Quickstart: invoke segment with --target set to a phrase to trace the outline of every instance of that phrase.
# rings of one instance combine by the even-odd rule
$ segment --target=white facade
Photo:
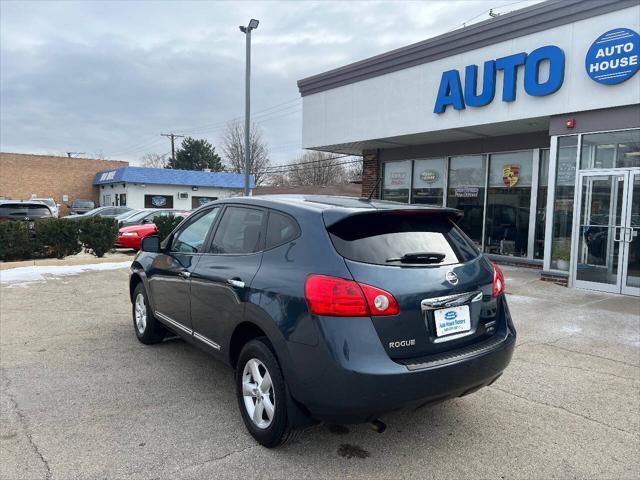
[[[233,197],[242,195],[241,189],[168,185],[125,183],[113,183],[98,186],[99,190],[100,206],[104,206],[121,205],[122,194],[126,195],[126,206],[136,209],[145,208],[149,203],[144,201],[146,196],[168,196],[173,198],[173,205],[171,208],[187,210],[191,210],[194,206],[194,197],[206,197],[212,199],[219,199]]]
[[[394,146],[384,144],[383,139],[395,140],[404,145],[473,139],[485,135],[491,136],[540,130],[551,115],[615,107],[640,103],[640,74],[614,87],[592,81],[585,71],[585,55],[594,41],[606,31],[618,28],[627,28],[638,31],[640,26],[640,5],[638,5],[487,46],[398,71],[303,96],[303,148],[314,148],[350,144],[361,144],[363,148],[381,148]],[[551,95],[534,97],[528,95],[523,87],[524,67],[518,67],[516,101],[502,102],[503,74],[497,71],[495,97],[489,105],[456,110],[450,107],[443,113],[434,113],[434,107],[443,71],[458,69],[463,82],[465,66],[473,64],[478,65],[478,90],[482,84],[482,62],[522,52],[528,53],[545,45],[554,45],[564,50],[565,62],[564,81],[560,89]],[[547,75],[543,62],[540,77],[543,82]],[[469,131],[461,129],[486,126]]]

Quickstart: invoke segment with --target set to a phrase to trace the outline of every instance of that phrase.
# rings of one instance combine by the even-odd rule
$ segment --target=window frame
[[[203,243],[203,247],[202,251],[196,252],[183,252],[173,251],[172,248],[177,236],[187,227],[212,211],[213,209],[220,208],[220,205],[216,205],[186,217],[178,226],[174,232],[166,240],[162,246],[162,248],[166,250],[166,253],[170,255],[174,254],[187,255],[203,255],[208,248],[212,233],[212,231],[216,228],[221,217],[220,213],[217,215],[209,229]]]
[[[222,211],[218,216],[215,223],[210,231],[205,243],[202,254],[216,256],[245,256],[261,254],[265,251],[266,231],[269,214],[269,209],[264,207],[243,204],[235,203],[227,203],[229,204],[217,205],[213,207],[222,207]],[[229,208],[237,208],[256,210],[263,212],[263,216],[261,228],[261,236],[259,248],[256,252],[246,253],[217,253],[211,252],[211,248],[213,240],[217,232],[222,219]]]

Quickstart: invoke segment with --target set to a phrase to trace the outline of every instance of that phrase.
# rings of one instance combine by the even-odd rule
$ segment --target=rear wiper
[[[409,253],[405,254],[401,257],[397,258],[390,258],[385,261],[388,263],[393,262],[410,263],[433,264],[437,263],[441,263],[445,258],[445,254],[434,252],[418,252],[414,253]]]

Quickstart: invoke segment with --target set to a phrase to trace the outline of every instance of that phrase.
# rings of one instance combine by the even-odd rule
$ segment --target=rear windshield
[[[75,208],[87,208],[92,209],[96,206],[95,205],[93,201],[91,201],[76,200],[72,202],[72,207]]]
[[[360,262],[383,265],[408,265],[439,266],[466,262],[479,256],[478,250],[457,226],[447,216],[435,214],[396,214],[356,215],[341,221],[329,228],[330,237],[338,253],[348,259]],[[417,257],[428,258],[425,260],[414,259]]]
[[[34,216],[50,216],[51,214],[49,208],[44,205],[32,204],[5,204],[0,206],[0,217],[11,217]]]

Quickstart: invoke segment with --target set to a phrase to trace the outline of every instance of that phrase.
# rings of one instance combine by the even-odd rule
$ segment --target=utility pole
[[[166,133],[162,133],[159,135],[164,136],[170,138],[171,142],[171,153],[172,163],[175,164],[175,138],[182,138],[185,136],[183,135],[179,135],[172,133],[164,134]]]
[[[246,38],[246,64],[245,87],[245,170],[244,195],[249,197],[250,185],[249,179],[251,154],[250,149],[250,78],[251,56],[251,31],[258,27],[259,21],[255,19],[251,19],[247,27],[241,26],[239,27],[240,31],[244,33]]]

